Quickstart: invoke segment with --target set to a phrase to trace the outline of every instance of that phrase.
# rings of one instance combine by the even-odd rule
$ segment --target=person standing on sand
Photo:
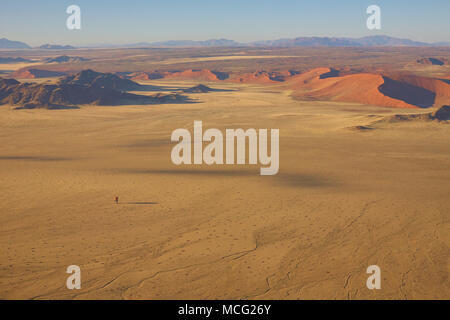
[[[119,202],[119,197],[117,196],[116,195],[115,200],[116,204],[120,203]]]

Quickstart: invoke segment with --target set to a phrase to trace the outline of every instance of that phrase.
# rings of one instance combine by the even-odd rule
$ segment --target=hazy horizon
[[[48,0],[26,4],[27,10],[23,10],[23,1],[8,1],[2,4],[0,15],[0,36],[12,40],[24,42],[32,46],[38,46],[46,43],[84,46],[112,44],[119,45],[143,42],[154,42],[174,40],[189,40],[202,41],[210,39],[227,39],[245,43],[263,40],[316,36],[321,37],[343,37],[354,38],[377,35],[384,35],[429,43],[450,41],[447,31],[450,29],[450,23],[447,17],[450,12],[450,1],[434,0],[426,2],[400,0],[393,2],[382,0],[361,1],[353,0],[340,2],[325,0],[320,3],[310,3],[305,1],[283,0],[276,1],[270,0],[240,2],[235,0],[213,3],[202,0],[193,3],[177,0],[171,0],[163,2],[132,0],[125,3],[100,0],[94,3],[84,0],[55,2]],[[374,3],[381,7],[382,25],[381,30],[367,30],[365,22],[367,18],[366,8]],[[67,17],[66,8],[73,3],[81,7],[81,30],[67,30],[65,23]]]

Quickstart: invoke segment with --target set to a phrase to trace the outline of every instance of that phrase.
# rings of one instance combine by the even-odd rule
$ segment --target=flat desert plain
[[[5,299],[444,299],[450,296],[449,280],[450,126],[435,121],[379,122],[370,131],[358,128],[390,115],[430,112],[419,109],[395,109],[348,103],[293,100],[285,89],[252,84],[206,83],[220,91],[190,95],[195,103],[135,106],[87,106],[74,110],[13,110],[6,106],[0,106],[0,298]],[[203,129],[210,128],[280,128],[280,170],[276,176],[259,176],[259,165],[224,166],[177,166],[171,163],[171,132],[178,128],[192,129],[194,120],[203,120]],[[66,268],[71,265],[81,266],[82,290],[68,290]],[[381,269],[381,290],[368,290],[366,268],[377,264]],[[162,79],[150,83],[171,89],[191,87],[193,82]]]

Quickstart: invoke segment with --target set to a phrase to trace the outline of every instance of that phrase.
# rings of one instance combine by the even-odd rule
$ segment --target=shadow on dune
[[[171,92],[176,93],[174,92],[181,93],[204,93],[202,92],[196,92],[192,90],[194,88],[188,88],[188,89],[176,87],[163,86],[147,85],[139,85],[141,86],[131,91],[132,92]],[[233,89],[224,89],[208,88],[209,93],[210,92],[232,92],[237,91],[239,90]]]
[[[381,93],[391,98],[401,100],[409,104],[424,108],[432,107],[435,101],[436,94],[433,92],[423,88],[411,85],[407,83],[394,80],[387,77],[383,76],[384,82],[378,89]]]
[[[236,92],[240,90],[238,89],[222,89],[212,88],[211,91],[214,92]]]
[[[238,90],[226,89],[221,89],[211,88],[205,85],[201,84],[198,85],[190,88],[183,89],[179,90],[184,93],[200,93],[219,92],[229,92],[236,91]]]
[[[51,110],[69,110],[80,109],[80,108],[76,106],[66,105],[55,105],[51,104],[47,106],[46,109]],[[29,103],[22,106],[16,107],[13,109],[20,110],[33,109],[37,108],[37,104],[31,103]]]
[[[200,102],[192,99],[184,95],[178,94],[177,93],[167,94],[158,93],[158,94],[152,96],[138,95],[128,93],[126,94],[134,96],[132,98],[119,99],[110,104],[114,106],[139,105],[152,105],[173,104],[195,104]],[[106,103],[102,106],[109,106]]]
[[[430,117],[435,120],[442,121],[446,121],[450,120],[450,106],[448,105],[444,105],[439,109],[433,113],[432,113]]]
[[[159,92],[176,91],[180,91],[180,89],[176,87],[161,86],[153,85],[141,84],[140,86],[130,91],[134,91],[139,92],[139,91],[144,92]]]
[[[339,70],[334,69],[330,69],[330,71],[326,73],[320,75],[319,78],[319,79],[323,79],[335,77],[339,77],[340,75],[340,74]]]
[[[115,173],[146,175],[163,175],[186,176],[195,177],[193,176],[212,177],[252,177],[258,180],[259,183],[270,183],[276,185],[284,185],[289,187],[308,188],[332,188],[337,187],[341,184],[330,178],[323,177],[319,175],[292,173],[278,173],[277,175],[269,176],[261,176],[259,171],[260,167],[259,166],[252,169],[229,170],[213,169],[124,169],[114,170]]]
[[[212,73],[216,75],[216,77],[220,80],[224,80],[228,79],[230,75],[228,74],[230,73],[215,71],[211,71]]]

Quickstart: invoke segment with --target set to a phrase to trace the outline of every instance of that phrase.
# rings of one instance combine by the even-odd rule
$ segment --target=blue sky
[[[427,42],[450,41],[450,0],[444,0],[294,0],[78,0],[42,0],[38,1],[0,0],[0,37],[27,42],[33,46],[45,43],[84,45],[104,43],[120,44],[169,40],[204,40],[212,38],[225,38],[243,42],[302,36],[337,36],[354,37],[381,34]],[[366,28],[366,8],[372,4],[380,5],[382,12],[382,29],[378,31],[371,31]],[[67,18],[66,9],[71,4],[79,5],[82,13],[82,30],[67,30],[65,23]]]

